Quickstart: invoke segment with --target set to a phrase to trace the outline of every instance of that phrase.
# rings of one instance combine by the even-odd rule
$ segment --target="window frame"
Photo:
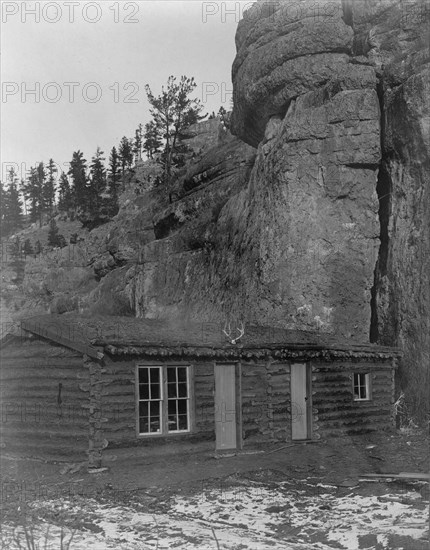
[[[369,372],[354,372],[352,376],[352,393],[354,402],[366,402],[372,400],[372,391],[371,376]],[[364,387],[366,392],[366,396],[361,398],[360,393],[360,388]],[[360,377],[364,377],[364,383],[365,384],[361,383]],[[358,378],[358,384],[355,383],[355,379],[356,375]],[[356,396],[356,388],[358,388],[358,396]]]
[[[135,369],[135,390],[136,432],[137,438],[148,438],[175,437],[187,435],[194,431],[194,377],[193,368],[190,363],[179,363],[137,362]],[[160,372],[160,431],[154,432],[140,432],[140,403],[145,400],[140,398],[139,371],[142,368],[158,368]],[[177,399],[187,399],[187,430],[173,430],[169,431],[168,408],[169,401]],[[168,398],[168,368],[176,368],[180,367],[186,368],[187,398],[182,397]]]

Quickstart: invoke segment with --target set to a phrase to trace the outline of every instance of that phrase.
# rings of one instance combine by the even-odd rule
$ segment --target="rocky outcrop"
[[[256,3],[239,25],[236,43],[239,50],[233,66],[235,105],[232,117],[232,130],[249,143],[260,144],[249,190],[250,218],[247,231],[257,247],[260,270],[255,283],[259,298],[256,315],[272,323],[279,323],[303,330],[319,330],[336,333],[340,337],[366,341],[369,333],[371,291],[379,244],[378,201],[376,191],[378,169],[381,158],[380,141],[380,114],[375,70],[366,61],[353,56],[354,33],[340,3],[331,3],[331,10],[321,3],[319,12],[315,10],[315,1],[299,3]]]
[[[236,42],[238,52],[233,67],[234,99],[232,131],[259,150],[248,193],[249,215],[248,229],[258,224],[259,230],[250,242],[254,242],[254,255],[261,270],[253,285],[259,297],[262,318],[291,320],[297,326],[317,322],[323,330],[334,330],[337,334],[367,339],[402,347],[405,353],[400,374],[403,389],[409,385],[410,402],[422,413],[427,405],[430,340],[429,320],[430,298],[429,129],[429,63],[428,34],[429,12],[427,3],[378,0],[321,3],[305,2],[258,2],[247,11],[239,25]]]
[[[236,39],[237,54],[232,69],[234,88],[234,108],[232,116],[232,131],[245,141],[255,146],[262,140],[267,122],[272,115],[284,116],[292,99],[312,90],[319,89],[330,81],[342,75],[349,60],[353,43],[353,29],[343,21],[343,10],[340,2],[319,3],[307,0],[303,2],[257,2],[247,11],[243,20],[239,23]]]
[[[255,159],[255,150],[227,132],[217,123],[217,145],[209,149],[201,158],[189,163],[185,172],[178,180],[170,197],[171,202],[156,213],[153,218],[155,240],[142,247],[138,265],[132,268],[130,291],[137,317],[163,317],[199,320],[213,320],[223,318],[225,310],[223,304],[230,294],[225,292],[225,282],[229,275],[228,269],[217,269],[216,262],[229,252],[224,248],[219,250],[220,241],[224,232],[228,230],[220,218],[223,208],[246,188]]]
[[[374,61],[379,78],[379,92],[382,115],[382,160],[379,173],[378,188],[380,203],[381,243],[375,274],[373,297],[371,336],[373,341],[399,346],[405,351],[399,372],[399,387],[406,391],[411,411],[423,419],[428,411],[430,344],[430,102],[430,60],[429,39],[430,11],[428,2],[402,2],[379,3],[374,1],[366,3],[359,11],[355,3],[351,3],[357,38],[357,45]]]

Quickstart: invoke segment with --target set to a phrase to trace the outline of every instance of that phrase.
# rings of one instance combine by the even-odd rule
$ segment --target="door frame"
[[[293,439],[293,415],[291,410],[290,418],[291,440],[294,441],[306,441],[312,439],[312,432],[313,428],[312,415],[313,408],[312,403],[312,367],[310,363],[300,362],[292,362],[290,365],[290,410],[292,406],[292,397],[293,393],[292,388],[292,366],[299,366],[305,369],[305,394],[306,428],[306,437],[298,439]]]
[[[242,373],[242,366],[240,362],[236,361],[218,361],[214,363],[214,387],[213,391],[214,399],[214,407],[216,410],[216,405],[217,397],[215,383],[216,385],[216,370],[218,366],[234,366],[235,378],[235,401],[236,423],[236,445],[235,449],[226,449],[225,451],[241,450],[243,448],[242,425]],[[219,452],[223,452],[223,449],[215,449]],[[215,427],[215,438],[216,436],[216,425]],[[215,447],[216,445],[216,439],[215,441]]]

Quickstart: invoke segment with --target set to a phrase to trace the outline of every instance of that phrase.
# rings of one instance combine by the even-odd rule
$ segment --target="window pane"
[[[160,369],[158,368],[151,368],[150,371],[150,382],[153,383],[159,383],[160,381]]]
[[[175,400],[169,400],[168,403],[168,413],[169,415],[176,414],[177,412],[177,401]]]
[[[158,384],[153,384],[155,383],[151,384],[151,399],[160,399],[160,385]]]
[[[178,386],[178,396],[181,397],[186,397],[188,396],[187,391],[187,384],[185,383],[179,383]]]
[[[139,368],[139,383],[148,383],[148,368],[142,367],[144,368]]]
[[[177,397],[177,392],[176,383],[169,383],[168,386],[168,396],[169,398],[173,398]]]
[[[160,402],[158,401],[151,401],[150,403],[149,401],[150,409],[150,416],[160,416]]]
[[[186,382],[187,380],[187,371],[186,373],[187,368],[185,367],[180,367],[177,369],[178,373],[178,381],[181,382]]]
[[[179,421],[179,430],[187,430],[188,428],[188,420],[187,415],[179,415],[178,419]]]
[[[177,371],[176,367],[171,367],[167,368],[167,376],[168,382],[176,382],[177,376]]]
[[[149,385],[147,384],[139,384],[139,399],[149,399]]]
[[[144,416],[148,416],[148,403],[146,402],[139,402],[139,416],[143,417]]]
[[[180,399],[177,401],[178,405],[178,413],[181,414],[187,414],[187,405],[188,401],[185,399]]]
[[[151,417],[150,426],[150,432],[152,433],[156,432],[160,432],[160,418],[158,417]]]
[[[175,415],[169,415],[168,418],[168,427],[169,431],[175,431],[178,429],[177,422],[177,416]]]

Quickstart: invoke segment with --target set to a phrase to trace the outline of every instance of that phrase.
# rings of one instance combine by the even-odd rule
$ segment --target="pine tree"
[[[143,128],[141,122],[135,132],[135,137],[133,147],[133,153],[136,161],[141,159],[141,155],[143,138]]]
[[[164,184],[169,185],[170,183],[172,168],[178,160],[173,157],[178,156],[180,146],[179,142],[181,136],[190,125],[197,122],[203,118],[200,113],[203,108],[198,98],[192,99],[188,97],[197,86],[193,78],[182,76],[178,84],[174,75],[168,78],[166,90],[163,85],[161,94],[156,98],[153,94],[148,84],[145,88],[148,100],[152,108],[150,111],[159,134],[165,141],[164,149],[162,159],[164,167]]]
[[[116,215],[119,207],[118,202],[118,191],[119,169],[119,157],[117,151],[115,147],[113,147],[110,154],[109,161],[109,174],[108,197],[108,213],[111,218]]]
[[[46,181],[43,187],[43,196],[44,204],[46,211],[52,214],[54,203],[55,205],[55,194],[56,190],[55,179],[55,175],[58,171],[56,166],[52,158],[50,158],[47,167],[48,176]]]
[[[23,188],[25,199],[30,201],[30,221],[33,222],[39,221],[39,226],[42,226],[42,219],[44,208],[44,195],[43,191],[46,177],[43,161],[35,167],[32,167]]]
[[[23,179],[20,180],[19,191],[24,200],[23,199],[24,215],[26,219],[27,217],[27,203],[25,193],[26,184],[25,179],[21,178]]]
[[[5,235],[7,233],[6,222],[7,199],[7,193],[4,187],[3,182],[0,181],[0,231],[1,235]]]
[[[123,186],[124,188],[124,179],[125,169],[128,168],[130,169],[133,163],[133,149],[131,141],[125,136],[121,140],[118,151],[122,170],[122,174]]]
[[[13,231],[22,227],[22,203],[19,196],[19,192],[15,181],[9,184],[8,195],[8,216],[11,227]]]
[[[83,153],[79,150],[73,153],[73,156],[68,173],[70,175],[72,183],[71,190],[72,190],[73,204],[75,208],[85,210],[87,206],[87,161],[83,157]]]
[[[39,209],[38,200],[39,193],[38,188],[38,180],[36,168],[32,167],[26,181],[24,185],[24,192],[25,200],[29,200],[30,204],[29,208],[30,218],[30,222],[36,222],[39,216],[38,209]]]
[[[58,235],[59,231],[58,227],[54,218],[52,218],[49,225],[48,240],[48,245],[54,247],[58,246]]]
[[[39,208],[38,207],[39,221],[39,227],[42,227],[43,213],[45,209],[44,190],[46,181],[46,172],[45,167],[43,162],[40,162],[37,167],[38,189],[39,194],[38,198],[38,202]]]
[[[104,211],[105,202],[103,195],[106,189],[107,180],[106,177],[106,171],[103,163],[104,161],[103,152],[98,146],[96,152],[92,159],[90,169],[90,174],[88,190],[88,196],[87,207],[85,212],[87,221],[92,225],[98,225],[106,215]]]
[[[58,209],[63,212],[68,212],[73,206],[72,194],[68,178],[66,174],[62,171],[59,181],[59,185],[58,192],[59,190],[58,203]]]
[[[149,121],[151,122],[145,124],[145,130],[143,138],[143,148],[147,155],[148,159],[153,159],[155,154],[159,152],[161,148],[162,144],[162,140],[160,135],[160,131],[154,121]]]
[[[22,208],[22,201],[20,200],[19,191],[17,185],[18,180],[15,171],[12,167],[8,173],[8,187],[1,186],[1,232],[5,235],[10,233],[22,227],[23,223]]]

